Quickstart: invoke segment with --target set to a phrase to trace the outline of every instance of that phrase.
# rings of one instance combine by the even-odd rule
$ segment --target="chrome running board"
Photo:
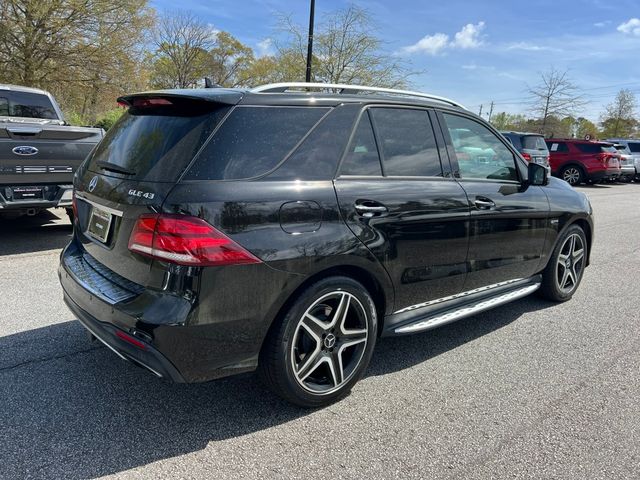
[[[414,323],[399,327],[394,330],[394,334],[408,334],[426,330],[470,316],[526,296],[537,290],[541,284],[537,282],[488,298],[478,300],[456,309],[438,313]]]

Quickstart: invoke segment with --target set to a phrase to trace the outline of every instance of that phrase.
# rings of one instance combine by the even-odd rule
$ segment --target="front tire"
[[[555,302],[563,302],[569,300],[578,288],[583,276],[587,258],[587,245],[586,236],[582,228],[574,224],[569,227],[560,238],[543,273],[542,285],[539,292],[542,297]]]
[[[368,291],[358,282],[350,278],[337,276],[320,280],[303,291],[288,309],[278,323],[273,326],[262,349],[259,361],[259,374],[270,389],[288,401],[303,407],[320,407],[331,403],[347,394],[353,386],[362,376],[368,365],[375,345],[377,328],[377,317],[374,303]]]

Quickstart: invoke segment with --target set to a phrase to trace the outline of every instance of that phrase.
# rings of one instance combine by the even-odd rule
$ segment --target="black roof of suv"
[[[284,84],[246,91],[221,89],[150,92],[121,97],[130,107],[77,172],[75,183],[76,219],[73,238],[62,254],[59,272],[66,302],[85,327],[120,356],[175,382],[198,382],[258,368],[267,385],[292,402],[307,406],[321,406],[345,394],[363,374],[379,336],[406,334],[425,330],[541,290],[549,298],[563,302],[575,292],[588,262],[592,225],[587,197],[557,179],[548,179],[545,167],[524,163],[510,144],[486,122],[453,101],[426,94],[344,85]],[[558,267],[560,252],[574,260]],[[320,90],[306,93],[289,91],[304,88]]]

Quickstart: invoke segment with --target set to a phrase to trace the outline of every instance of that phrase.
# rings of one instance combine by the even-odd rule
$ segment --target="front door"
[[[469,208],[464,190],[449,174],[448,160],[446,171],[441,166],[438,144],[427,109],[392,107],[373,107],[364,110],[344,158],[335,185],[341,212],[348,225],[384,266],[392,279],[395,290],[395,311],[431,300],[459,293],[464,285],[468,244]],[[440,135],[443,151],[444,143]]]
[[[542,187],[525,185],[522,179],[523,172],[514,153],[500,137],[485,125],[469,116],[442,112],[439,117],[443,132],[447,140],[454,173],[466,193],[471,216],[467,279],[464,286],[465,291],[512,280],[528,278],[539,270],[549,218],[549,204]]]

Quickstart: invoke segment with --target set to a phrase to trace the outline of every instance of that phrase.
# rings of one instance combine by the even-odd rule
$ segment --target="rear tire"
[[[562,168],[560,172],[560,178],[564,180],[571,185],[574,186],[578,185],[584,182],[586,176],[582,168],[578,166],[574,165],[569,165]]]
[[[569,227],[562,235],[556,245],[547,266],[543,272],[543,279],[539,293],[542,297],[555,302],[564,302],[570,299],[577,289],[582,279],[588,255],[586,236],[582,228],[574,224]]]
[[[323,279],[306,288],[287,309],[283,316],[270,330],[260,355],[258,372],[266,386],[283,398],[301,407],[318,407],[327,405],[346,395],[364,373],[370,361],[376,340],[377,320],[375,305],[369,293],[359,282],[347,277],[336,276]]]

